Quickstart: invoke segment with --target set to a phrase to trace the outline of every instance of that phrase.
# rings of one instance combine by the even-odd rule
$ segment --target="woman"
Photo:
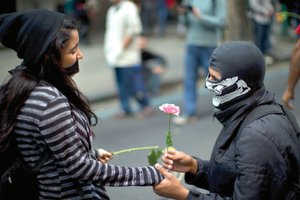
[[[78,31],[73,21],[69,20],[63,14],[43,9],[0,15],[0,41],[3,45],[16,51],[19,58],[23,59],[22,64],[11,71],[12,77],[2,86],[0,103],[1,115],[0,119],[1,125],[0,146],[1,150],[5,149],[9,141],[15,139],[22,157],[27,165],[31,167],[35,165],[44,152],[50,152],[51,156],[44,164],[38,173],[39,199],[109,199],[104,186],[143,186],[156,184],[163,179],[154,167],[127,167],[115,166],[106,164],[111,158],[112,154],[102,149],[92,150],[91,145],[91,140],[94,135],[91,129],[93,119],[97,124],[97,119],[83,95],[77,88],[71,77],[79,71],[78,61],[82,59],[83,55],[78,46],[79,40]]]

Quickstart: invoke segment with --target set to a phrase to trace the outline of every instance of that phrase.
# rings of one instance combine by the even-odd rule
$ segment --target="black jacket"
[[[242,121],[255,106],[263,104],[276,104],[274,101],[274,96],[262,88],[247,98],[231,106],[225,110],[217,112],[214,116],[223,124],[223,128],[215,144],[210,161],[204,161],[198,158],[198,172],[196,176],[187,173],[185,177],[186,182],[208,190],[210,194],[202,194],[196,191],[191,191],[189,195],[188,199],[202,199],[200,200],[212,199],[265,200],[272,200],[295,199],[295,194],[291,189],[291,184],[299,177],[300,155],[299,143],[290,135],[296,134],[292,126],[285,115],[280,115],[270,114],[256,120],[245,127],[241,132],[237,138],[236,135]]]

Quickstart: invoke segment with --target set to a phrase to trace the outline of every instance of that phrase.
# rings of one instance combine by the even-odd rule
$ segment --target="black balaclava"
[[[65,17],[65,15],[57,12],[44,9],[36,9],[27,11],[10,13],[0,15],[0,41],[3,45],[16,51],[19,58],[23,60],[23,65],[29,68],[34,66],[39,63],[40,60],[50,44],[54,40],[56,35],[60,28]]]
[[[265,73],[265,63],[263,55],[259,49],[253,44],[249,42],[241,41],[232,41],[224,44],[214,50],[211,56],[210,63],[210,67],[216,71],[220,72],[221,76],[221,80],[215,81],[211,81],[206,78],[206,88],[210,90],[214,94],[213,100],[213,104],[215,108],[223,109],[229,105],[235,102],[247,97],[247,96],[263,86],[263,84]]]

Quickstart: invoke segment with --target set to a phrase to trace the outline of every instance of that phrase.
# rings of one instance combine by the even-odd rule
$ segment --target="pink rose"
[[[160,110],[167,114],[172,115],[179,116],[180,112],[180,110],[179,106],[177,106],[174,104],[166,104],[168,103],[164,104],[160,106],[159,107]]]

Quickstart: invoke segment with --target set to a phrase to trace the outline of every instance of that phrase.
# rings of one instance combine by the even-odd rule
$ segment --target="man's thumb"
[[[173,175],[172,174],[166,170],[166,169],[161,166],[163,165],[161,165],[157,163],[156,162],[155,167],[165,178],[171,178],[169,177]]]

